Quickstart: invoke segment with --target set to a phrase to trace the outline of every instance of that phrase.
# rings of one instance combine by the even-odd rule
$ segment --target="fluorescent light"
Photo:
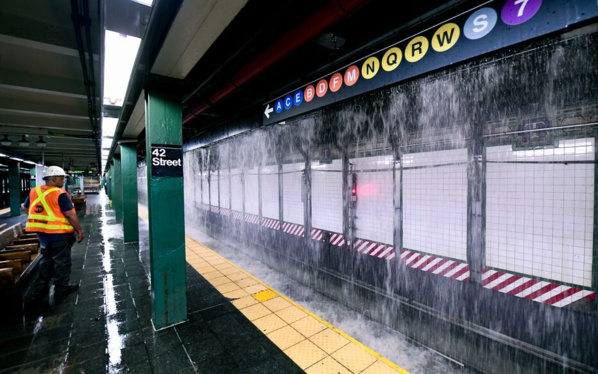
[[[141,4],[151,7],[153,3],[153,0],[132,0],[134,1]]]
[[[113,141],[113,138],[111,137],[103,137],[102,140],[102,146],[101,144],[102,149],[110,149]]]
[[[117,127],[118,122],[118,118],[114,118],[104,117],[102,123],[102,137],[104,138],[108,137],[109,138],[113,138],[115,132]]]
[[[122,106],[123,102],[130,79],[133,67],[137,54],[140,45],[141,39],[135,37],[117,33],[112,31],[106,30],[105,35],[105,53],[104,76],[104,105]]]

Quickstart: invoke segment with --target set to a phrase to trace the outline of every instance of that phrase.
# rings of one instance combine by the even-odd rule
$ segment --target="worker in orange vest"
[[[49,166],[44,170],[43,177],[46,186],[38,186],[31,190],[23,205],[23,209],[28,215],[25,231],[37,233],[40,243],[40,251],[43,255],[39,263],[39,273],[34,286],[33,300],[38,303],[44,300],[48,295],[50,282],[53,277],[55,299],[60,299],[77,290],[79,286],[69,284],[71,268],[71,248],[75,242],[75,232],[79,243],[85,238],[70,196],[63,188],[66,172],[58,166]]]

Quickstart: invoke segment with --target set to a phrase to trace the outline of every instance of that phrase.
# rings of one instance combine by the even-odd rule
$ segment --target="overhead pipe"
[[[96,154],[98,165],[101,165],[101,157],[99,137],[98,113],[96,103],[97,99],[95,90],[96,84],[95,78],[94,59],[91,37],[91,29],[90,31],[91,20],[89,12],[88,0],[71,0],[71,18],[74,26],[75,36],[78,52],[83,75],[88,105],[88,114],[92,129],[93,138],[96,148]],[[85,44],[83,38],[81,28],[85,29]],[[86,47],[87,49],[87,62],[86,59]]]
[[[286,56],[352,13],[371,0],[329,0],[328,2],[303,21],[274,42],[270,47],[234,74],[230,80],[209,97],[207,101],[194,106],[183,116],[183,124],[187,123],[252,79]]]

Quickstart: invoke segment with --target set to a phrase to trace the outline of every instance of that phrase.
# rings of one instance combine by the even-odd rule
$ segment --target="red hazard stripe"
[[[448,266],[442,271],[438,273],[438,275],[443,276],[451,271],[455,268],[461,264],[457,262],[454,262],[454,263]]]
[[[502,276],[505,275],[503,274],[505,273],[497,272],[482,281],[482,286],[485,286],[490,283]]]
[[[449,261],[445,259],[441,259],[440,261],[429,269],[427,271],[432,273],[437,269],[447,262]]]
[[[430,257],[422,263],[417,267],[414,266],[414,268],[421,270],[422,269],[430,263],[435,260],[437,259],[433,257]]]
[[[574,294],[578,292],[581,292],[581,290],[576,288],[571,288],[564,291],[559,294],[552,297],[544,301],[544,303],[551,304],[553,304],[564,299],[565,298]]]
[[[469,266],[466,266],[464,267],[451,276],[451,278],[455,278],[455,279],[459,277],[469,271]],[[466,281],[467,281],[467,279],[463,280]]]
[[[515,288],[507,293],[507,294],[511,295],[515,295],[528,288],[541,281],[538,280],[530,279],[530,280]]]
[[[540,296],[553,289],[559,287],[559,285],[557,284],[549,284],[532,293],[524,297],[526,299],[535,299],[535,298]]]
[[[512,275],[510,278],[500,283],[492,288],[493,291],[497,291],[504,288],[522,278],[521,276]]]
[[[409,259],[415,255],[416,256],[418,256],[419,255],[415,252],[408,252],[407,255],[405,255],[402,259],[403,262],[407,262]]]

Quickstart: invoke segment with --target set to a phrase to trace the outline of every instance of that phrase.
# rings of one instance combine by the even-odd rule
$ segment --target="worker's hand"
[[[83,240],[85,236],[84,235],[83,231],[81,231],[77,233],[78,243],[81,243]]]

